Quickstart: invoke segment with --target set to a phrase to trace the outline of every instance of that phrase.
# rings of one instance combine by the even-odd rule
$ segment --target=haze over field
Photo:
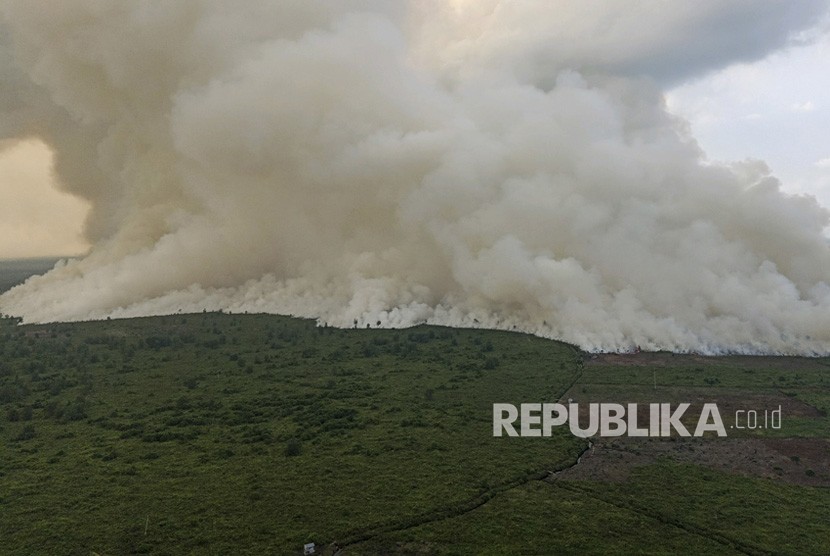
[[[0,296],[0,310],[36,322],[221,309],[293,313],[341,326],[404,326],[421,322],[515,328],[601,350],[656,349],[814,354],[830,352],[830,250],[823,232],[830,214],[812,198],[787,196],[762,161],[745,161],[728,165],[709,163],[682,121],[665,110],[664,88],[736,62],[759,59],[827,19],[828,2],[732,1],[664,2],[649,0],[613,3],[591,0],[546,2],[342,0],[253,1],[235,5],[218,0],[155,2],[0,0],[5,29],[0,32],[0,139],[7,145],[37,137],[53,149],[60,186],[92,206],[84,231],[92,252]]]

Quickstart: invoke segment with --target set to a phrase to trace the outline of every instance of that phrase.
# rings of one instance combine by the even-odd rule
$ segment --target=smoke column
[[[735,61],[760,59],[827,15],[827,2],[719,1],[676,2],[376,0],[195,1],[0,0],[0,142],[38,138],[52,147],[61,188],[91,203],[85,234],[94,246],[85,258],[68,262],[0,296],[0,310],[32,322],[120,317],[218,309],[303,315],[337,326],[407,326],[423,322],[515,329],[565,340],[591,350],[668,349],[675,351],[814,354],[830,352],[830,250],[824,234],[829,214],[811,198],[785,195],[762,161],[711,164],[680,120],[666,112],[662,90]]]

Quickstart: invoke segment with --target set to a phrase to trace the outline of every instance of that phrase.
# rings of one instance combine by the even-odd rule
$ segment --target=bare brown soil
[[[590,451],[585,454],[579,464],[559,474],[559,480],[573,480],[588,479],[614,482],[625,481],[633,469],[656,462],[659,458],[667,458],[675,462],[700,465],[724,472],[783,481],[791,484],[830,487],[830,441],[825,439],[803,438],[781,439],[757,438],[734,438],[716,439],[696,438],[646,439],[623,437],[612,439],[597,439]]]
[[[706,365],[717,365],[721,364],[745,369],[762,368],[768,368],[774,366],[785,367],[792,370],[828,368],[829,364],[826,359],[814,358],[779,356],[710,356],[695,354],[677,354],[665,352],[641,352],[637,353],[614,353],[590,354],[586,356],[585,365],[648,366],[691,365],[695,364]]]

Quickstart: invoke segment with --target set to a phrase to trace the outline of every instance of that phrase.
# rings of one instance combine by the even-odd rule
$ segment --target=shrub
[[[14,439],[18,441],[23,441],[31,439],[35,437],[35,427],[31,424],[27,424],[22,428],[20,433]]]
[[[487,370],[491,370],[496,369],[499,365],[499,359],[495,357],[487,357],[485,360],[484,365],[484,369]]]
[[[302,451],[302,446],[300,442],[296,439],[292,439],[287,442],[285,447],[284,454],[287,457],[292,457],[299,456]]]

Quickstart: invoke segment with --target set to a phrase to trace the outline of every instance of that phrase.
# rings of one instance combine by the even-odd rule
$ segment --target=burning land
[[[653,552],[688,550],[724,553],[822,553],[826,548],[826,516],[830,506],[828,408],[830,389],[828,359],[647,354],[593,357],[569,345],[518,333],[423,326],[403,330],[323,328],[307,320],[274,316],[209,313],[69,324],[19,325],[6,318],[0,333],[1,526],[4,552],[19,555],[36,545],[42,553],[300,553],[305,542],[341,554],[435,554],[646,550]],[[575,437],[563,426],[540,438],[492,436],[493,399],[517,404],[573,399],[586,408],[591,403],[690,403],[692,416],[703,403],[718,404],[727,437]],[[735,411],[781,409],[781,428],[732,429]]]

